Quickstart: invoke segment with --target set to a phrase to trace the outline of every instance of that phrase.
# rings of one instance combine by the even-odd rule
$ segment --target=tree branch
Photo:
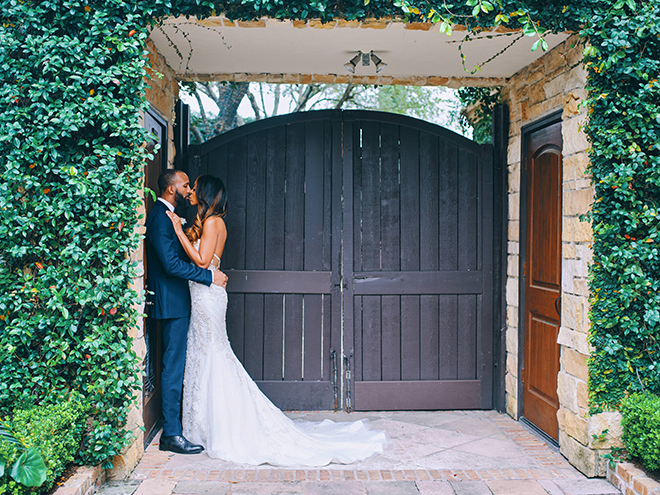
[[[274,98],[274,102],[272,116],[274,116],[278,114],[278,109],[280,101],[281,91],[281,87],[280,83],[275,85]]]
[[[196,141],[201,144],[205,141],[200,131],[196,125],[192,125],[190,129],[194,136]]]
[[[263,113],[265,118],[267,118],[268,117],[265,103],[264,98],[263,84],[258,82],[259,86],[259,90]]]
[[[200,82],[196,84],[201,88],[201,89],[208,97],[212,99],[219,109],[221,108],[220,95],[220,91],[217,95],[213,88],[209,82]]]
[[[195,84],[194,89],[194,95],[197,101],[200,110],[200,114],[204,127],[205,132],[207,135],[210,130],[210,125],[208,121],[203,103],[201,97],[199,93],[197,84]],[[200,143],[204,142],[204,139],[201,139],[201,133],[200,135]],[[198,134],[200,129],[197,129]]]
[[[309,84],[305,89],[297,103],[293,113],[304,111],[307,104],[312,97],[319,92],[318,85],[313,84]]]
[[[341,109],[341,108],[346,102],[350,100],[352,91],[353,91],[354,87],[353,83],[348,83],[341,97],[337,102],[335,106],[335,109]]]
[[[256,98],[252,92],[248,89],[246,94],[247,94],[249,100],[252,108],[255,114],[255,119],[260,121],[261,117],[261,112],[258,105]]]

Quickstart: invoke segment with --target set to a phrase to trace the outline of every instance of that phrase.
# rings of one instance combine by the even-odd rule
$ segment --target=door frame
[[[517,396],[517,415],[520,420],[524,420],[524,395],[523,372],[525,364],[525,317],[526,275],[524,269],[527,256],[527,222],[528,216],[527,205],[528,175],[524,165],[527,154],[526,136],[531,133],[562,121],[563,110],[557,110],[521,128],[521,145],[520,168],[521,175],[520,188],[519,253],[519,288],[518,335],[518,373]],[[558,444],[555,440],[530,422],[522,421],[530,425],[548,441],[555,445]],[[561,192],[563,193],[563,186]]]
[[[501,104],[494,107],[492,132],[493,150],[493,322],[493,408],[501,413],[506,413],[506,360],[507,356],[506,343],[507,322],[506,317],[507,304],[506,297],[508,250],[508,163],[509,121],[509,107],[505,104]]]
[[[159,110],[153,104],[149,104],[149,109],[145,111],[145,118],[147,114],[161,126],[163,130],[163,141],[160,149],[161,155],[160,174],[168,168],[168,146],[169,132],[167,120]],[[162,408],[159,404],[159,417],[153,424],[149,430],[144,432],[144,448],[147,447],[161,428],[163,419],[162,414]],[[150,392],[157,397],[157,401],[161,402],[161,391],[160,374],[162,366],[160,362],[162,358],[159,354],[156,358],[159,361],[154,365],[155,369],[155,378],[154,389]],[[146,332],[148,331],[148,320],[152,320],[151,324],[155,326],[155,331],[156,339],[160,339],[160,323],[145,316],[143,319],[143,328],[145,343],[147,342]],[[142,399],[141,410],[143,421],[146,410],[145,405],[144,378],[143,376]],[[146,289],[146,273],[148,269],[146,266],[146,254],[144,254],[144,261],[146,269],[144,271],[144,286]],[[154,360],[154,356],[148,356],[145,352],[145,356],[142,366],[143,372],[147,364],[146,360],[147,356]],[[145,168],[145,186],[148,177],[147,168],[150,164],[146,163]],[[147,197],[145,193],[145,216],[144,221],[146,221],[146,213]],[[157,342],[155,346],[157,350],[161,349],[161,342]],[[146,118],[144,123],[146,128]]]

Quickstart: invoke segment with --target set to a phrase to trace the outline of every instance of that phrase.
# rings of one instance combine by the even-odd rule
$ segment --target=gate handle
[[[561,296],[557,297],[554,303],[555,307],[556,310],[559,316],[561,316],[560,305],[561,307]]]

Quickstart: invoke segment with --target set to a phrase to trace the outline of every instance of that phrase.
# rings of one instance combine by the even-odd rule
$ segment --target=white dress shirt
[[[160,197],[159,196],[158,200],[165,204],[169,211],[174,212],[175,208],[172,204]]]

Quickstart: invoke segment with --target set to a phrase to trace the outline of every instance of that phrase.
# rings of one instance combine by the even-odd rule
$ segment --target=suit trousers
[[[183,382],[187,344],[187,337],[189,321],[189,316],[181,318],[161,319],[164,350],[163,357],[163,366],[161,378],[162,410],[164,420],[162,436],[169,436],[182,435],[181,414],[181,406]]]

